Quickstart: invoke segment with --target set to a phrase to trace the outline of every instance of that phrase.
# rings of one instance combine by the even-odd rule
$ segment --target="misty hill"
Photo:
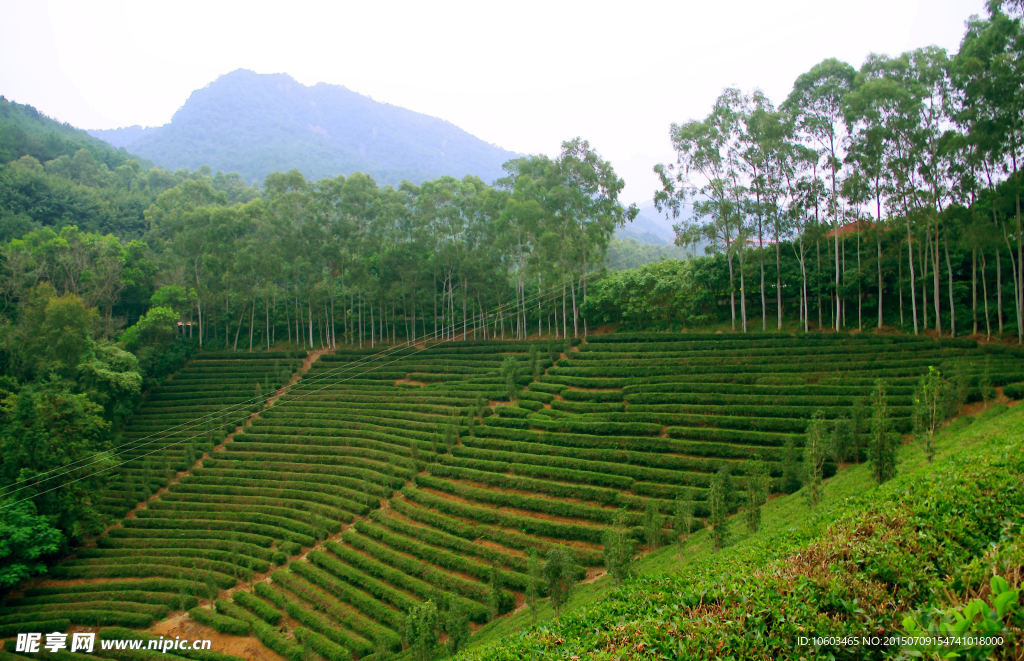
[[[205,164],[216,170],[239,173],[248,181],[261,180],[270,172],[298,169],[311,180],[359,171],[372,175],[379,183],[396,185],[407,179],[415,183],[445,175],[460,177],[473,173],[488,183],[503,175],[501,164],[518,154],[496,147],[443,120],[377,101],[340,86],[321,83],[308,88],[286,74],[259,74],[239,68],[193,93],[168,124],[159,127],[92,130],[90,134],[172,170],[179,168],[195,169]]]
[[[616,230],[616,238],[624,241],[632,237],[641,243],[664,246],[674,245],[675,235],[672,224],[680,221],[666,219],[665,213],[659,213],[653,204],[648,204],[640,208],[639,214],[631,223],[627,223],[623,228]]]
[[[104,163],[111,171],[134,157],[123,149],[116,149],[106,142],[90,135],[85,131],[54,119],[40,112],[33,106],[11,101],[0,95],[0,163],[6,163],[25,155],[32,156],[42,163],[64,156],[72,156],[81,149],[87,150],[96,163]],[[153,165],[141,158],[143,167]]]

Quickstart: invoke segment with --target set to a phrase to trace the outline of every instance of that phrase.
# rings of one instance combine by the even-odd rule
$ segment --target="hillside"
[[[151,167],[152,163],[136,157],[125,150],[112,147],[108,142],[92,136],[86,131],[46,116],[31,105],[17,103],[0,96],[0,163],[6,163],[28,154],[43,163],[64,155],[72,156],[80,149],[86,149],[94,160],[113,170],[135,157],[143,167]]]
[[[651,526],[669,535],[663,517],[674,514],[681,499],[693,503],[697,524],[713,515],[710,492],[717,472],[729,466],[737,489],[725,501],[731,512],[740,507],[760,466],[767,468],[776,490],[785,490],[790,450],[804,445],[808,420],[818,410],[830,422],[843,417],[855,420],[849,457],[865,458],[864,404],[877,377],[885,376],[895,429],[909,430],[913,387],[932,364],[961,377],[965,397],[976,397],[985,378],[998,385],[1024,379],[1018,353],[965,340],[873,336],[681,334],[612,334],[565,342],[460,341],[386,350],[340,348],[305,361],[300,379],[249,422],[90,547],[79,551],[0,609],[0,632],[105,625],[148,627],[158,634],[200,636],[212,628],[229,636],[255,636],[261,646],[296,661],[310,648],[331,661],[373,655],[377,660],[402,647],[406,613],[429,601],[448,609],[456,622],[483,624],[522,606],[533,585],[544,596],[553,584],[538,579],[529,553],[569,550],[571,581],[603,575],[608,532],[648,541]],[[121,512],[168,482],[168,469],[214,446],[242,413],[260,409],[265,396],[297,365],[288,354],[203,354],[151,395],[129,427],[128,480],[111,487],[103,501]],[[178,426],[199,415],[190,436]],[[231,388],[217,385],[229,367]]]
[[[629,238],[633,238],[640,242],[661,246],[670,246],[674,244],[675,234],[672,226],[674,221],[667,220],[665,215],[658,212],[651,203],[640,208],[639,214],[632,222],[623,227],[616,230],[615,237],[623,241]]]
[[[1024,407],[995,406],[963,417],[939,433],[935,460],[929,463],[918,445],[904,445],[898,456],[899,476],[880,487],[871,479],[869,464],[849,465],[825,483],[822,503],[812,509],[804,491],[770,500],[763,509],[760,531],[751,535],[742,517],[733,517],[728,527],[732,545],[714,553],[709,532],[703,529],[688,537],[681,548],[671,544],[637,562],[635,578],[616,588],[609,580],[579,587],[558,621],[546,606],[534,617],[524,611],[479,631],[463,661],[542,659],[819,658],[854,659],[899,658],[900,646],[800,644],[799,638],[891,635],[907,631],[900,619],[908,612],[925,625],[930,603],[950,622],[966,601],[979,597],[991,608],[994,598],[990,586],[993,575],[1005,578],[1013,590],[1021,591],[1020,567],[1024,564],[1020,484],[1024,474],[1020,441],[1024,432]],[[1012,636],[1003,647],[957,651],[970,659],[1020,659],[1024,653],[1024,606],[1018,594],[1017,608],[1002,621]],[[906,647],[912,658],[932,658],[927,646]],[[984,631],[981,619],[967,633]]]
[[[381,184],[399,185],[404,179],[418,184],[447,174],[459,178],[471,173],[489,183],[502,175],[501,164],[518,155],[487,143],[444,120],[379,102],[338,85],[318,84],[308,88],[285,74],[259,74],[241,69],[224,75],[193,93],[168,124],[159,127],[92,130],[90,134],[149,159],[166,169],[196,169],[206,164],[214,170],[240,173],[247,182],[261,181],[268,173],[296,169],[312,180],[360,171],[373,177]]]

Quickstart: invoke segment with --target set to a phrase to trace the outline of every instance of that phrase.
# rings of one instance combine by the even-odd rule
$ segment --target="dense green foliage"
[[[692,557],[680,572],[672,550],[662,560],[662,574],[635,579],[550,623],[522,630],[463,655],[463,659],[581,658],[604,659],[696,658],[804,658],[811,653],[839,659],[894,658],[901,650],[900,642],[860,645],[862,636],[922,635],[936,621],[952,622],[969,600],[981,597],[987,614],[996,595],[988,589],[994,575],[1009,580],[1010,604],[1019,599],[1021,550],[1019,513],[1024,505],[1019,485],[1024,473],[1020,440],[1024,422],[1020,410],[939,435],[936,462],[930,463],[918,448],[907,448],[900,456],[906,473],[874,489],[868,471],[851,467],[814,511],[806,507],[802,493],[768,504],[779,509],[764,533],[747,536],[740,532],[745,526],[738,517],[731,528],[743,538],[734,548],[709,557],[710,534],[698,533],[687,547]],[[1003,636],[1006,642],[994,651],[992,647],[961,645],[966,658],[1017,659],[1024,641],[1024,612],[1019,602],[992,618],[993,629],[981,628],[979,618],[967,631],[977,635],[986,630]],[[856,637],[857,645],[838,643],[845,637]],[[905,619],[916,622],[909,630]]]
[[[139,238],[148,230],[143,212],[160,194],[187,179],[206,178],[218,190],[224,191],[232,201],[248,201],[257,195],[237,174],[212,176],[209,168],[198,168],[191,174],[182,170],[173,173],[153,165],[69,125],[59,123],[39,113],[31,106],[14,103],[0,97],[0,242],[18,238],[34,229],[48,227],[58,232],[65,226],[74,225],[84,232],[111,233],[126,240]]]
[[[690,256],[684,249],[670,245],[660,245],[653,243],[640,241],[633,237],[627,237],[623,239],[613,238],[608,247],[608,251],[605,263],[608,269],[621,270],[637,268],[642,265],[667,259],[685,259]],[[624,230],[619,230],[616,234],[620,234]]]

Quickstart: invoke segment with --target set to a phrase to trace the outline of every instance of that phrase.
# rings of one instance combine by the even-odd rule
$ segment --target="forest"
[[[496,327],[475,329],[478,336],[583,335],[588,325],[614,322],[639,327],[685,328],[728,320],[735,329],[779,327],[792,318],[805,330],[892,326],[902,331],[1022,336],[1022,255],[1019,169],[1022,129],[1019,18],[995,7],[990,17],[971,21],[957,54],[926,47],[894,57],[871,56],[860,69],[829,59],[798,78],[793,91],[777,108],[761,91],[724,90],[707,117],[670,127],[678,162],[656,166],[664,185],[654,199],[671,216],[690,205],[693,219],[677,226],[677,241],[692,257],[688,266],[651,265],[640,272],[607,274],[604,267],[611,233],[635,214],[616,202],[623,184],[584,140],[567,141],[558,160],[537,156],[510,161],[494,186],[473,178],[381,187],[363,174],[309,182],[294,172],[270,175],[258,190],[233,175],[145,169],[126,154],[85,143],[80,149],[23,130],[14,105],[4,101],[4,167],[0,172],[5,310],[10,318],[33,285],[43,280],[102,309],[107,339],[135,323],[151,304],[122,277],[79,284],[68,272],[85,264],[118,263],[124,273],[135,273],[134,260],[149,270],[140,288],[176,287],[180,327],[203,346],[253,349],[283,340],[306,346],[351,342],[412,341],[428,333],[449,334],[457,321],[494,306],[506,309]],[[101,257],[100,236],[115,236],[123,255]],[[72,224],[81,238],[58,238]],[[51,242],[68,242],[67,255],[52,249]],[[666,269],[679,272],[663,282],[657,273]]]
[[[1024,147],[1024,5],[991,0],[986,17],[970,18],[958,53],[929,46],[895,56],[871,55],[860,68],[829,58],[795,79],[792,93],[776,105],[760,90],[725,89],[706,116],[668,127],[677,161],[654,166],[662,186],[651,194],[659,211],[676,220],[676,255],[613,236],[639,214],[620,200],[625,183],[586,139],[566,140],[557,155],[510,159],[493,183],[471,176],[383,186],[364,172],[312,180],[297,170],[269,174],[258,186],[207,167],[170,172],[0,96],[0,540],[0,591],[16,589],[31,577],[140,579],[119,598],[68,606],[51,623],[146,625],[177,609],[218,630],[251,632],[290,660],[315,648],[324,658],[385,657],[417,640],[396,609],[441,622],[423,604],[441,607],[458,627],[444,634],[450,641],[522,604],[632,556],[643,539],[653,552],[667,524],[676,540],[699,519],[718,535],[745,502],[758,511],[770,492],[816,491],[840,466],[894,456],[893,433],[914,434],[932,462],[936,429],[968,402],[1019,399],[1024,338],[1024,228],[1021,215]],[[0,631],[11,631],[47,599],[67,598],[62,585],[34,588],[0,609]],[[143,502],[151,507],[63,564],[54,564]],[[196,606],[245,580],[251,596]],[[265,624],[281,621],[281,610],[301,624],[285,636]],[[115,563],[127,551],[149,560],[130,570]],[[206,527],[201,540],[183,541],[194,519]],[[349,598],[358,618],[318,591]],[[529,516],[555,507],[564,521]],[[357,593],[336,590],[340,580],[359,583]],[[452,576],[424,569],[430,562],[458,572]],[[276,566],[273,585],[256,581]],[[488,509],[513,503],[516,514]]]

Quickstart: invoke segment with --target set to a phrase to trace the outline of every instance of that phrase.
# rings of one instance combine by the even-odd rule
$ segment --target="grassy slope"
[[[847,467],[826,483],[824,501],[813,511],[800,493],[773,499],[764,507],[762,528],[755,536],[747,533],[739,516],[731,521],[733,545],[714,555],[707,530],[694,534],[686,543],[681,560],[676,548],[663,548],[638,562],[639,578],[616,589],[607,578],[579,587],[559,621],[545,601],[538,610],[535,629],[526,610],[488,625],[474,636],[471,649],[462,657],[471,659],[598,658],[800,658],[812,649],[796,649],[794,637],[800,631],[865,635],[879,627],[891,632],[899,620],[893,613],[917,606],[935,594],[947,574],[957,574],[998,537],[1006,519],[1023,511],[1021,440],[1024,435],[1024,405],[1001,415],[941,434],[934,464],[928,464],[918,446],[905,446],[901,452],[898,478],[879,488],[872,483],[866,464]],[[866,658],[868,651],[862,648],[851,651],[831,650],[839,658]],[[894,649],[875,653],[878,657],[894,655]]]

